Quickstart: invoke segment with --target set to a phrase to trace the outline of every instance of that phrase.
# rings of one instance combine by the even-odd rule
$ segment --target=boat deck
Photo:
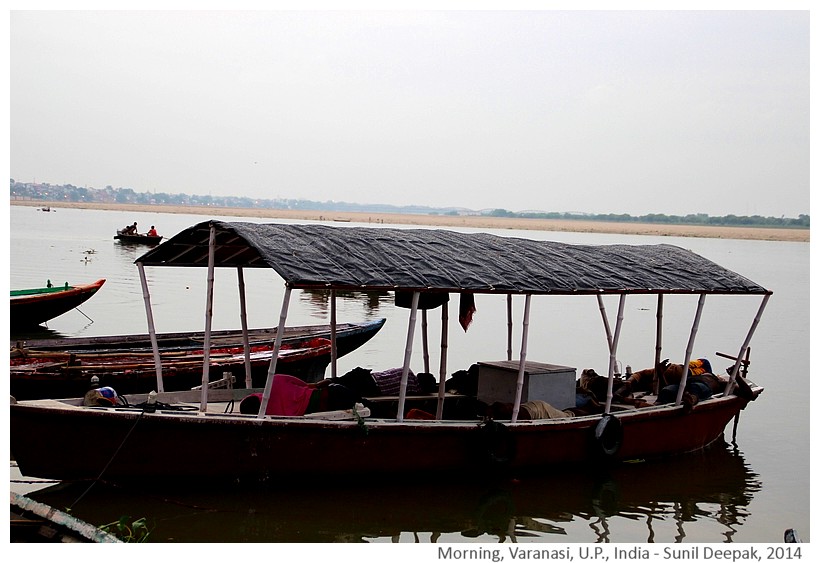
[[[193,414],[200,413],[211,416],[225,416],[252,419],[258,415],[239,413],[239,404],[246,395],[253,393],[261,393],[263,389],[219,389],[209,391],[209,401],[202,412],[200,403],[201,391],[197,390],[179,392],[165,393],[159,396],[157,411],[168,414]],[[390,415],[385,416],[383,412],[391,412],[390,406],[395,406],[399,400],[399,396],[382,396],[363,399],[375,407],[375,412],[361,403],[357,403],[355,413],[350,409],[327,411],[306,414],[298,417],[269,415],[268,418],[338,421],[365,418],[388,421],[395,420],[395,408]],[[98,410],[115,410],[130,409],[142,411],[148,399],[148,394],[121,396],[122,404],[115,406],[83,406],[82,398],[26,400],[25,404],[48,408],[64,408],[68,406]],[[668,408],[674,405],[655,405],[655,395],[645,395],[642,403],[638,405],[614,403],[611,407],[611,412],[615,413],[657,408]],[[435,394],[406,395],[405,399],[408,405],[436,402],[439,397]],[[443,396],[445,401],[469,399],[467,395],[448,393]],[[574,419],[587,417],[600,418],[600,413],[595,414],[569,416],[565,419]],[[449,420],[449,422],[477,422],[484,418],[477,416],[472,419]],[[415,417],[414,422],[448,422]],[[509,418],[496,418],[501,422],[510,423]],[[533,420],[521,419],[519,423],[529,423]]]

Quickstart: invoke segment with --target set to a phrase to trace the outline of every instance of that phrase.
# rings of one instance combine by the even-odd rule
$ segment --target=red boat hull
[[[455,471],[505,471],[520,472],[568,466],[655,458],[698,451],[721,437],[728,422],[748,403],[746,399],[732,396],[704,400],[689,411],[670,405],[617,413],[623,431],[621,448],[605,453],[594,432],[601,418],[594,416],[504,424],[501,432],[489,433],[481,422],[392,421],[381,419],[342,421],[312,420],[300,417],[267,417],[190,413],[144,413],[140,410],[39,406],[35,403],[10,405],[11,451],[24,475],[65,480],[102,478],[109,480],[271,479],[335,475],[348,477],[412,473],[415,477]]]

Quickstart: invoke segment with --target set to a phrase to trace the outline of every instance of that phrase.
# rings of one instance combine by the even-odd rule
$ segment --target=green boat
[[[66,282],[63,286],[53,286],[49,283],[47,287],[28,289],[14,290],[10,291],[10,325],[12,329],[36,326],[59,316],[79,306],[93,296],[105,283],[105,279],[100,279],[90,284],[71,286]]]

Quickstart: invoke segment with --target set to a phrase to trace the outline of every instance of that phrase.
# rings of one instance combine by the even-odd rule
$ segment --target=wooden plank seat
[[[438,393],[431,393],[429,394],[423,394],[407,395],[405,398],[406,401],[419,401],[438,400]],[[375,403],[392,402],[399,402],[399,395],[389,395],[387,396],[363,397],[367,401]],[[458,394],[444,393],[444,399],[451,399],[466,398],[468,395]]]

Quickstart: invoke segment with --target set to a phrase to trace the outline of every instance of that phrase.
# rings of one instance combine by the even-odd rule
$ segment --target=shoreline
[[[515,218],[502,217],[431,215],[388,213],[346,212],[310,210],[261,209],[164,205],[154,205],[60,202],[25,200],[10,200],[10,204],[18,206],[126,211],[146,213],[159,213],[220,216],[337,222],[346,222],[453,227],[597,233],[610,234],[714,238],[792,242],[810,242],[810,229],[802,229],[664,224]]]

